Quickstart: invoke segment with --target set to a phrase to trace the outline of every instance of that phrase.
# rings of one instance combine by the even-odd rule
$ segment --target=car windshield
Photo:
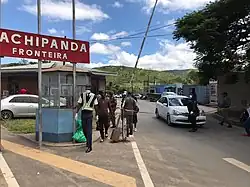
[[[190,101],[190,99],[188,98],[169,98],[169,106],[187,106]]]

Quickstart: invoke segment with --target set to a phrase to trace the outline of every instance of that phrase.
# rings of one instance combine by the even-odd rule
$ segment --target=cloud
[[[121,7],[125,6],[118,1],[115,1],[112,5],[112,7],[117,8],[123,8]]]
[[[90,51],[93,54],[111,55],[112,55],[117,52],[120,51],[120,47],[114,45],[108,44],[110,45],[105,45],[100,43],[96,43],[92,45],[91,44]]]
[[[121,46],[125,47],[133,45],[130,43],[132,42],[123,42],[122,41]]]
[[[176,21],[177,20],[173,18],[173,19],[168,20],[167,19],[166,24],[171,25],[175,23]]]
[[[72,1],[70,0],[43,0],[41,6],[42,11],[42,15],[48,17],[49,19],[60,20],[72,20]],[[88,5],[83,3],[78,0],[76,0],[76,19],[79,20],[100,21],[104,20],[109,18],[109,16],[102,11],[100,7],[94,4],[92,5]],[[36,1],[32,1],[32,3],[25,3],[20,9],[34,15],[37,15],[37,8]]]
[[[77,26],[76,30],[76,34],[79,35],[89,32],[91,32],[91,29],[85,26]]]
[[[48,29],[48,32],[51,34],[56,34],[57,32],[58,31],[54,28],[50,28],[52,29]]]
[[[98,33],[94,33],[91,37],[90,39],[93,40],[98,40],[96,41],[104,40],[108,40],[115,39],[126,36],[129,34],[125,31],[122,31],[117,33],[112,34]]]
[[[175,44],[168,40],[163,40],[159,42],[160,48],[156,52],[152,54],[145,55],[140,58],[138,65],[138,67],[147,69],[164,70],[181,69],[185,69],[194,68],[193,64],[196,56],[194,52],[189,47],[188,43],[183,43]],[[97,53],[100,54],[107,55],[108,59],[108,63],[100,63],[91,65],[93,68],[95,65],[102,66],[109,65],[113,65],[117,66],[121,65],[133,67],[136,61],[137,56],[133,53],[129,53],[116,46],[112,45],[111,49],[109,44],[107,46],[103,44],[98,43],[91,46],[92,50],[91,52]]]
[[[201,7],[210,2],[216,1],[214,0],[159,0],[158,3],[158,9],[160,12],[167,13],[171,11],[186,10],[193,10]],[[144,3],[144,5],[143,9],[147,11],[148,13],[152,9],[155,3],[155,0],[127,0],[125,1],[136,3]]]
[[[110,38],[110,36],[104,33],[94,33],[91,37],[90,39],[93,40],[109,40]]]
[[[63,30],[58,30],[54,28],[50,28],[49,30],[48,28],[48,33],[51,35],[58,37],[65,37],[65,31]]]

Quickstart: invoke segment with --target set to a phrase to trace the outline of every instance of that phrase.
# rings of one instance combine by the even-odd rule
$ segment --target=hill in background
[[[189,69],[185,70],[174,70],[164,71],[150,70],[137,68],[135,71],[134,84],[134,90],[140,92],[144,90],[148,83],[155,83],[170,84],[175,83],[192,84],[193,82],[194,81],[190,79],[190,73],[195,72],[197,71]],[[112,72],[117,73],[117,76],[108,76],[107,79],[107,84],[113,83],[112,84],[112,88],[115,91],[132,88],[130,84],[129,84],[134,68],[130,67],[122,66],[103,66],[105,67],[95,68],[95,69]]]

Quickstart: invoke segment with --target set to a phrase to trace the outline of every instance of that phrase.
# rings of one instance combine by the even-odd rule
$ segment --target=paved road
[[[140,150],[149,172],[155,186],[178,186],[182,187],[197,186],[209,187],[214,186],[220,186],[233,187],[237,186],[246,187],[250,186],[250,173],[230,164],[223,160],[223,158],[234,158],[250,166],[250,148],[250,138],[243,137],[241,136],[242,130],[237,128],[229,129],[219,126],[217,121],[210,117],[208,117],[207,125],[196,133],[189,133],[187,128],[176,128],[167,126],[164,122],[155,118],[154,115],[145,114],[144,112],[154,111],[155,104],[145,101],[139,101],[140,108],[143,113],[139,117],[140,124],[139,122],[138,128],[139,130],[136,135],[136,141]],[[205,112],[210,112],[215,109],[207,107],[202,107]]]
[[[237,186],[244,187],[249,187],[250,183],[250,172],[244,171],[248,167],[243,165],[242,169],[227,162],[222,158],[229,158],[238,160],[250,166],[250,151],[249,147],[250,143],[250,138],[240,136],[243,129],[235,128],[229,129],[218,125],[218,121],[208,116],[207,125],[196,133],[188,133],[189,128],[173,127],[169,127],[162,120],[157,120],[154,116],[154,109],[155,103],[151,103],[146,101],[139,101],[140,109],[138,131],[135,135],[135,139],[149,174],[155,187],[233,187]],[[60,148],[54,149],[46,147],[45,151],[105,169],[136,178],[137,187],[143,187],[144,185],[130,142],[124,143],[111,144],[108,140],[103,143],[98,142],[94,144],[94,151],[90,154],[85,154],[83,148]],[[46,185],[51,186],[90,186],[101,187],[109,185],[56,168],[13,153],[8,151],[4,151],[4,156],[12,171],[21,187],[32,187],[34,183],[38,187]],[[11,136],[5,136],[5,139],[14,142],[27,145],[28,143]],[[203,107],[204,112],[210,112],[215,109]],[[28,146],[34,147],[32,144]]]

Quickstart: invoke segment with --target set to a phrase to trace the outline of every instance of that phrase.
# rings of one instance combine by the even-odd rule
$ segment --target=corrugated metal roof
[[[63,62],[53,62],[49,63],[43,63],[42,66],[43,72],[49,72],[62,71],[71,72],[72,70],[72,64],[67,62],[65,64],[67,65],[63,65]],[[37,72],[38,68],[38,64],[31,64],[27,65],[14,66],[6,67],[2,67],[1,69],[3,73],[6,72],[6,73],[11,72]],[[107,76],[109,75],[114,76],[118,75],[116,73],[103,71],[95,69],[92,69],[84,67],[77,67],[77,72],[90,73],[94,74],[95,75],[100,75]]]
[[[109,72],[95,69],[91,69],[91,73],[95,75],[99,75],[112,76],[117,76],[117,73]]]
[[[63,66],[54,66],[54,67],[42,70],[42,72],[53,72],[57,71],[68,72],[72,72],[72,66],[65,65]],[[92,72],[88,69],[82,68],[76,68],[76,72],[80,72],[85,73]]]
[[[5,70],[10,70],[25,69],[36,69],[38,68],[38,64],[30,64],[28,65],[13,66],[7,67],[3,67],[0,69]],[[55,64],[54,62],[52,63],[43,63],[42,65],[42,69],[52,68]]]

